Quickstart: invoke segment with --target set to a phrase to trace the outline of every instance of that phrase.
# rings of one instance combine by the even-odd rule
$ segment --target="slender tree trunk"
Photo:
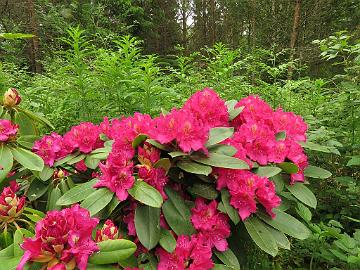
[[[215,16],[216,14],[216,5],[215,0],[210,0],[211,18],[211,45],[214,45],[216,41],[216,20]]]
[[[182,42],[185,52],[186,54],[187,52],[187,34],[188,36],[187,29],[187,0],[182,0],[182,8],[181,12],[182,16]]]
[[[251,42],[250,40],[251,45],[251,49],[254,49],[256,44],[256,31],[255,33],[256,25],[256,11],[257,13],[256,6],[256,0],[252,0],[250,1],[251,15],[250,23],[251,25]]]
[[[27,0],[27,8],[29,20],[29,32],[33,34],[35,36],[31,39],[30,44],[30,46],[29,55],[31,67],[32,72],[36,73],[40,73],[42,70],[41,64],[39,61],[39,50],[40,44],[39,46],[38,29],[38,24],[36,16],[35,7],[35,0]]]
[[[291,62],[294,58],[295,50],[295,47],[299,33],[299,29],[301,13],[301,0],[295,0],[295,4],[293,20],[293,24],[290,42],[290,50],[291,48],[290,58]],[[293,70],[293,66],[289,66],[288,71],[288,79],[292,79]]]

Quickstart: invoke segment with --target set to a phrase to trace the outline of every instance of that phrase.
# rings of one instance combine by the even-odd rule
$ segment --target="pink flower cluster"
[[[3,223],[9,223],[13,222],[16,218],[20,216],[23,210],[25,203],[25,198],[24,196],[19,198],[15,193],[20,189],[20,187],[15,181],[11,181],[9,187],[5,187],[2,192],[0,196],[0,222]]]
[[[198,232],[198,239],[201,239],[203,243],[207,244],[210,248],[214,247],[220,251],[225,251],[228,246],[226,239],[230,236],[230,227],[228,223],[228,217],[222,213],[217,210],[218,204],[215,200],[212,201],[208,204],[206,204],[205,200],[201,198],[197,198],[195,202],[195,207],[191,210],[192,212],[191,220],[195,228]]]
[[[15,137],[18,131],[19,126],[14,124],[9,120],[4,119],[0,119],[0,142],[5,142]]]
[[[280,163],[287,160],[291,161],[298,166],[299,170],[297,173],[291,175],[292,182],[299,181],[304,181],[303,171],[308,165],[307,158],[302,148],[297,142],[306,141],[306,134],[307,126],[301,117],[291,112],[283,112],[281,108],[275,111],[266,103],[258,97],[250,96],[239,101],[235,107],[239,107],[244,106],[243,111],[230,123],[235,127],[236,131],[234,136],[227,142],[237,148],[239,152],[244,153],[246,157],[262,165],[270,163]],[[282,132],[286,134],[284,139],[277,139],[276,135]]]
[[[196,93],[190,98],[180,110],[173,109],[169,114],[158,117],[154,119],[153,124],[154,128],[150,130],[150,137],[162,143],[167,144],[175,141],[182,151],[187,153],[191,151],[206,150],[204,146],[208,138],[208,133],[210,128],[224,126],[228,126],[229,117],[227,108],[224,101],[211,89],[205,89]]]
[[[169,270],[173,269],[182,270],[188,269],[189,270],[208,270],[212,269],[214,265],[211,259],[212,255],[211,248],[195,235],[191,236],[192,237],[182,235],[177,238],[176,248],[173,253],[169,253],[160,247],[157,251],[160,259],[157,270]]]
[[[242,220],[244,220],[257,210],[257,202],[259,202],[270,216],[275,217],[272,209],[278,207],[282,200],[276,195],[274,184],[268,178],[259,176],[251,172],[243,170],[217,169],[216,173],[218,174],[217,185],[218,191],[226,187],[231,195],[230,200],[230,204],[237,209]]]
[[[75,205],[70,208],[67,208],[60,211],[50,211],[46,214],[45,218],[36,223],[35,238],[26,238],[21,246],[25,251],[20,263],[16,269],[23,270],[26,263],[30,261],[46,263],[49,270],[73,270],[77,267],[80,270],[86,270],[89,256],[99,250],[92,238],[92,232],[98,223],[98,219],[90,217],[88,210],[82,208],[78,205]]]
[[[77,150],[83,153],[88,153],[95,149],[103,146],[103,141],[101,141],[99,136],[102,132],[101,128],[89,122],[84,122],[77,126],[72,127],[72,129],[68,132],[62,136],[54,132],[49,135],[43,137],[39,140],[34,143],[33,151],[41,157],[46,165],[53,166],[54,162],[63,158],[68,155]]]

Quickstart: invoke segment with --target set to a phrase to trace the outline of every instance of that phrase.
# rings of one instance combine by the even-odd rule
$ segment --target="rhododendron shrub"
[[[136,113],[132,116],[113,119],[104,118],[103,122],[97,124],[86,122],[73,127],[63,135],[53,132],[34,141],[31,148],[34,156],[41,159],[43,166],[37,171],[27,166],[32,175],[14,178],[22,185],[21,191],[28,199],[16,204],[22,207],[26,204],[34,206],[32,219],[26,228],[31,232],[31,225],[36,222],[34,237],[26,237],[19,253],[25,251],[18,269],[29,264],[39,264],[45,269],[86,269],[93,264],[116,264],[119,269],[192,269],[196,270],[223,269],[226,265],[232,269],[239,269],[238,250],[234,244],[239,243],[238,235],[247,235],[264,251],[275,257],[280,248],[290,248],[289,236],[304,240],[311,233],[302,222],[286,212],[297,206],[316,208],[316,198],[307,186],[307,177],[326,178],[330,174],[319,167],[309,166],[305,151],[307,126],[301,117],[290,112],[285,112],[280,108],[275,110],[257,96],[250,96],[237,101],[224,101],[210,88],[195,93],[181,108],[175,108],[154,118],[146,114]],[[8,150],[19,144],[15,133],[3,143]],[[7,188],[5,192],[11,195],[3,200],[8,204],[16,199]],[[12,177],[2,175],[5,182]],[[19,234],[22,228],[16,228]]]

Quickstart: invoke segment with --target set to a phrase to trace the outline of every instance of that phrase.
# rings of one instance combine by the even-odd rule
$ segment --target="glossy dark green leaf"
[[[165,190],[168,196],[168,200],[164,202],[162,209],[165,218],[167,222],[173,231],[178,235],[190,235],[195,233],[195,229],[194,229],[190,220],[191,215],[191,211],[185,203],[181,196],[173,190],[167,187]]]
[[[147,135],[143,134],[139,134],[133,141],[132,144],[133,148],[136,148],[147,139]]]
[[[43,169],[39,174],[40,179],[44,181],[45,181],[52,177],[53,173],[54,173],[54,169],[49,167],[50,166],[45,165],[43,168]]]
[[[229,145],[225,145],[217,144],[219,145],[214,145],[208,148],[208,150],[209,152],[221,154],[233,157],[237,152],[237,149],[234,147]]]
[[[61,196],[57,202],[58,205],[70,205],[72,204],[83,200],[96,191],[95,187],[94,189],[93,187],[98,180],[96,179],[91,180],[91,181],[78,185],[71,189],[62,196]]]
[[[315,178],[324,179],[328,178],[332,176],[332,173],[322,168],[311,165],[304,169],[304,175],[307,177]]]
[[[209,166],[201,164],[188,160],[181,160],[176,163],[177,167],[178,167],[183,170],[190,173],[205,175],[207,176],[208,175],[212,172],[212,168]]]
[[[158,243],[160,239],[160,209],[144,205],[143,206],[139,205],[135,211],[135,226],[137,235],[141,244],[149,250],[155,247]]]
[[[28,149],[32,149],[35,141],[40,138],[36,135],[23,135],[18,138],[17,138],[16,142],[22,146]]]
[[[219,143],[231,137],[234,133],[234,128],[230,127],[218,127],[210,129],[209,133],[209,137],[207,142],[205,146],[208,147]]]
[[[17,112],[15,115],[15,122],[18,126],[19,124],[19,133],[21,136],[24,135],[34,135],[37,133],[36,128],[32,119],[28,117],[25,113],[21,112]]]
[[[36,178],[30,183],[30,185],[27,194],[28,199],[31,201],[33,201],[39,198],[43,195],[45,194],[49,187],[49,184],[42,181]]]
[[[244,161],[240,159],[221,154],[215,153],[211,153],[211,151],[207,157],[201,156],[191,156],[191,158],[197,162],[215,167],[225,168],[234,169],[249,169],[249,165]]]
[[[96,265],[109,264],[113,264],[125,259],[131,256],[136,250],[136,244],[128,240],[122,239],[118,239],[114,240],[108,240],[97,243],[100,251],[96,253],[89,257],[89,263]],[[96,269],[98,268],[93,268]]]
[[[159,242],[160,246],[164,248],[167,252],[171,253],[175,250],[176,246],[176,240],[172,234],[171,233],[171,232],[165,229],[161,228],[160,238]]]
[[[15,160],[19,162],[21,165],[30,170],[38,171],[42,171],[42,170],[44,166],[44,162],[42,158],[41,158],[37,155],[33,153],[28,150],[18,147],[13,147],[12,146],[11,151]]]
[[[13,238],[12,234],[8,231],[2,230],[2,232],[0,234],[0,246],[1,248],[5,248],[9,246],[13,243]]]
[[[306,206],[301,203],[298,203],[295,209],[298,215],[305,220],[305,221],[310,222],[312,218],[312,214],[310,210]]]
[[[273,257],[277,255],[278,251],[278,247],[276,242],[274,238],[268,230],[263,222],[254,216],[251,216],[244,221],[244,225],[245,225],[247,231],[252,239],[258,247],[267,253],[273,256]]]
[[[108,205],[112,199],[114,195],[115,194],[108,189],[106,188],[99,188],[94,192],[84,199],[84,200],[80,205],[81,207],[86,208],[89,210],[91,216],[93,216],[96,214]]]
[[[168,151],[168,152],[171,151],[171,148],[166,145],[162,144],[155,140],[151,139],[148,139],[145,141],[157,148],[161,150]]]
[[[163,200],[163,199],[159,191],[150,185],[143,181],[136,181],[132,188],[128,190],[128,192],[133,198],[142,203],[156,208],[160,208],[162,206]]]
[[[171,163],[170,159],[166,158],[161,158],[161,159],[157,161],[154,165],[154,168],[163,168],[166,172],[167,174],[168,172],[171,167]]]
[[[230,196],[229,192],[225,189],[224,188],[221,192],[221,197],[225,210],[229,217],[235,225],[239,223],[240,219],[238,212],[235,208],[230,205]]]
[[[284,233],[268,225],[266,227],[267,229],[271,234],[275,240],[279,248],[290,250],[290,243],[288,239]]]
[[[188,188],[188,191],[193,194],[207,199],[212,200],[216,199],[218,196],[218,192],[214,187],[213,185],[202,183],[195,183],[194,185]]]
[[[229,247],[225,252],[214,251],[215,254],[226,266],[231,267],[234,269],[240,270],[240,264],[236,256],[232,251]]]
[[[288,162],[283,162],[276,165],[283,170],[285,172],[289,174],[297,173],[299,169],[298,168],[294,163]]]
[[[92,169],[96,169],[98,166],[100,162],[100,159],[95,158],[93,155],[89,155],[91,156],[86,156],[86,157],[84,161],[85,165],[89,168]]]
[[[189,155],[185,153],[180,151],[175,151],[173,152],[169,152],[168,155],[169,155],[173,158],[179,157],[182,156],[187,156]]]
[[[269,225],[290,236],[294,237],[298,239],[303,240],[309,237],[310,236],[310,232],[308,228],[302,223],[298,220],[292,216],[288,214],[277,209],[273,210],[276,215],[276,217],[272,219],[272,218],[265,214],[259,213],[258,214],[259,217],[265,222]]]
[[[255,172],[256,174],[262,177],[272,177],[278,174],[282,171],[281,168],[269,166],[264,166],[256,169]]]
[[[6,177],[11,170],[13,165],[13,156],[11,151],[8,147],[3,144],[0,144],[0,183]]]
[[[286,187],[291,193],[296,198],[303,203],[313,208],[316,208],[317,204],[317,200],[313,192],[309,189],[302,183],[296,183],[292,185],[287,185]]]
[[[50,187],[48,195],[47,208],[45,208],[49,211],[50,210],[60,210],[61,208],[62,207],[56,204],[56,203],[58,200],[62,195],[62,193],[58,185],[52,189]]]

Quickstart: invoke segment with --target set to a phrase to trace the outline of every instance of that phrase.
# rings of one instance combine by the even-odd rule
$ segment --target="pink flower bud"
[[[111,220],[106,220],[106,221],[101,230],[97,230],[96,235],[96,242],[99,242],[109,240],[119,239],[119,233],[118,229]]]
[[[17,105],[21,102],[21,98],[17,90],[18,89],[13,88],[9,88],[4,94],[3,98],[3,102],[4,106],[9,107],[13,107]]]
[[[19,190],[19,188],[18,184],[14,181],[10,183],[10,187],[8,187],[4,188],[0,196],[0,222],[3,223],[10,223],[14,221],[15,219],[21,215],[25,204],[25,197],[19,197],[14,193]]]

